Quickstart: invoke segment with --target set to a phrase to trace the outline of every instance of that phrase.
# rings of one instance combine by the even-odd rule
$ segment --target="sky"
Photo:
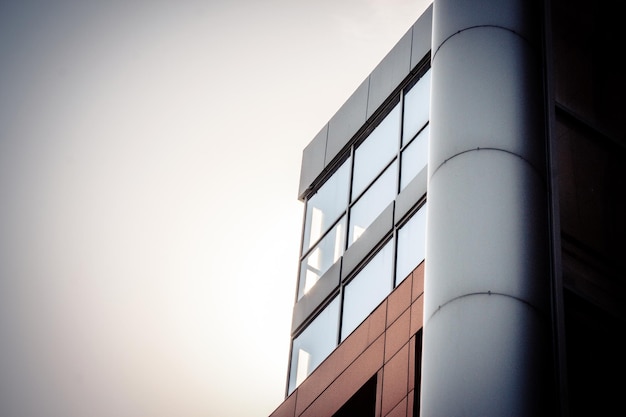
[[[289,336],[296,284],[303,205],[297,198],[302,150],[431,3],[426,0],[240,0],[0,1],[0,417],[266,417],[284,400],[289,352]]]

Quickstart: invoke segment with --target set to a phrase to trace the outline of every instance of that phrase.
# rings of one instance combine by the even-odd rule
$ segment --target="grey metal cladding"
[[[432,12],[433,8],[432,3],[424,13],[423,13],[413,26],[412,39],[411,62],[411,70],[427,55],[431,48],[432,32]]]
[[[347,145],[350,140],[366,122],[368,89],[369,79],[365,79],[361,84],[330,120],[328,124],[328,136],[325,157],[325,165],[328,165],[337,154]]]
[[[341,276],[342,280],[346,278],[361,262],[372,250],[393,228],[394,203],[392,201],[365,231],[346,251],[343,256]]]
[[[295,305],[293,311],[291,332],[294,333],[305,321],[339,285],[340,279],[341,261],[338,261],[325,273],[320,278],[318,282],[312,287],[310,291],[301,298]]]
[[[302,200],[305,193],[317,176],[321,173],[325,166],[325,156],[328,133],[328,124],[326,124],[310,143],[307,145],[303,151],[298,196]]]
[[[438,28],[434,31],[432,47],[434,55],[441,44],[454,35],[467,29],[479,27],[495,27],[502,28],[518,35],[535,45],[538,44],[541,31],[535,29],[540,27],[537,14],[537,7],[529,7],[530,3],[526,0],[498,1],[483,1],[477,2],[473,0],[439,0],[435,10]],[[446,16],[441,18],[437,18],[437,16]]]
[[[405,34],[398,43],[377,66],[369,77],[364,80],[361,84],[306,148],[303,153],[302,164],[298,194],[301,200],[313,182],[365,124],[370,117],[409,73],[428,53],[431,47],[432,13],[432,3],[413,26]]]
[[[412,29],[411,27],[393,48],[377,66],[370,75],[369,94],[367,106],[367,117],[369,118],[389,96],[410,72],[411,68],[411,57]]]
[[[437,76],[432,76],[432,89],[438,93],[431,97],[430,117],[441,115],[441,123],[431,123],[431,138],[445,137],[446,140],[430,140],[430,163],[432,173],[449,158],[473,149],[493,148],[511,152],[531,163],[538,171],[543,169],[545,159],[543,142],[527,139],[541,137],[543,130],[542,113],[535,110],[542,106],[542,91],[534,86],[541,85],[540,61],[535,52],[523,39],[511,32],[491,27],[480,27],[462,32],[449,39],[433,60],[433,69]],[[465,67],[465,71],[457,70]]]

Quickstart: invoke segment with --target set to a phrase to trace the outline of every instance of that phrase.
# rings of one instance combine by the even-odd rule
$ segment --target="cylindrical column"
[[[540,8],[538,2],[523,0],[434,0],[433,25],[428,207],[421,401],[421,416],[428,417],[479,416],[537,416],[547,414],[547,391],[551,387],[548,249],[548,223],[542,65]]]

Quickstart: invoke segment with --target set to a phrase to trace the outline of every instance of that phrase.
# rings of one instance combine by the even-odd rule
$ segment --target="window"
[[[430,72],[428,70],[404,96],[404,109],[403,126],[402,145],[406,144],[428,123],[430,106]]]
[[[400,131],[400,105],[396,105],[394,108],[372,132],[363,143],[362,143],[355,149],[354,159],[352,193],[352,201],[354,201],[363,191],[383,170],[396,155],[398,150]]]
[[[399,228],[397,238],[396,286],[400,284],[408,275],[412,271],[425,259],[425,244],[426,216],[427,208],[425,203],[418,210],[408,221]]]
[[[298,299],[302,298],[331,266],[342,256],[344,251],[357,240],[377,217],[395,198],[427,165],[429,133],[428,120],[429,110],[430,72],[428,71],[397,98],[395,104],[388,106],[388,111],[366,137],[352,145],[351,154],[317,191],[307,199],[306,206],[298,289]]]
[[[298,300],[310,290],[317,281],[339,258],[343,254],[343,250],[345,246],[345,233],[346,225],[344,216],[337,223],[306,256],[301,263],[300,278],[300,284],[298,290]]]
[[[308,250],[331,226],[338,217],[343,213],[348,202],[348,198],[350,167],[350,161],[348,158],[333,174],[311,198],[307,201],[305,219],[305,226],[303,244],[304,251]]]
[[[393,271],[393,246],[390,241],[385,245],[349,283],[345,286],[342,313],[341,338],[342,341],[379,305],[391,291],[393,287],[392,277]]]
[[[416,176],[427,166],[428,160],[429,126],[427,125],[404,149],[402,152],[401,160],[400,189],[401,191],[407,186],[412,179]]]
[[[307,199],[306,204],[297,296],[299,300],[307,294],[333,265],[343,257],[346,249],[360,238],[367,229],[396,198],[399,192],[427,167],[429,132],[428,128],[430,76],[427,70],[418,80],[411,84],[390,101],[372,123],[372,128],[366,130],[367,136],[356,138],[343,156],[344,160],[325,182]],[[368,260],[361,269],[344,276],[332,296],[320,314],[311,320],[293,339],[290,365],[289,386],[290,393],[333,351],[337,344],[353,332],[407,275],[424,260],[426,206],[422,205],[406,222],[390,228],[383,240],[382,246],[375,241],[377,253],[367,253]]]
[[[290,394],[332,351],[337,345],[338,322],[339,312],[339,299],[336,297],[311,323],[299,336],[294,339],[292,347],[292,353],[289,386]]]
[[[350,217],[349,238],[348,245],[354,243],[383,210],[393,201],[396,195],[397,173],[397,164],[395,161],[374,183],[352,207],[350,211]]]

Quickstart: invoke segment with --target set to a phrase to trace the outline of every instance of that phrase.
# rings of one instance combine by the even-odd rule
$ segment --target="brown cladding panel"
[[[405,310],[409,308],[411,300],[412,279],[407,278],[392,292],[388,298],[387,319],[387,326],[397,319]]]
[[[412,293],[412,300],[415,301],[418,297],[422,295],[424,291],[424,274],[425,262],[422,262],[412,273],[413,284]]]
[[[410,330],[410,334],[413,335],[417,333],[423,326],[423,302],[425,298],[421,297],[415,301],[411,306],[411,310],[410,314],[411,316]]]
[[[397,320],[387,329],[385,343],[385,363],[402,348],[409,341],[410,335],[410,310],[406,310],[404,314]]]
[[[295,417],[295,408],[297,392],[296,394],[295,392],[285,400],[269,417]]]
[[[415,415],[419,415],[419,413],[415,413],[414,411],[415,403],[415,392],[414,390],[410,390],[407,397],[408,401],[407,408],[407,414],[406,412],[407,417],[410,417]],[[418,411],[420,410],[415,410]]]
[[[415,353],[416,345],[416,338],[413,334],[409,343],[409,353],[408,372],[409,370],[408,379],[408,390],[411,391],[415,388],[415,359],[416,351]]]
[[[402,401],[387,414],[382,417],[407,417],[407,407],[408,399],[406,396]]]
[[[384,366],[383,373],[382,412],[382,416],[386,416],[401,400],[407,396],[408,390],[408,378],[409,348],[408,343]]]

